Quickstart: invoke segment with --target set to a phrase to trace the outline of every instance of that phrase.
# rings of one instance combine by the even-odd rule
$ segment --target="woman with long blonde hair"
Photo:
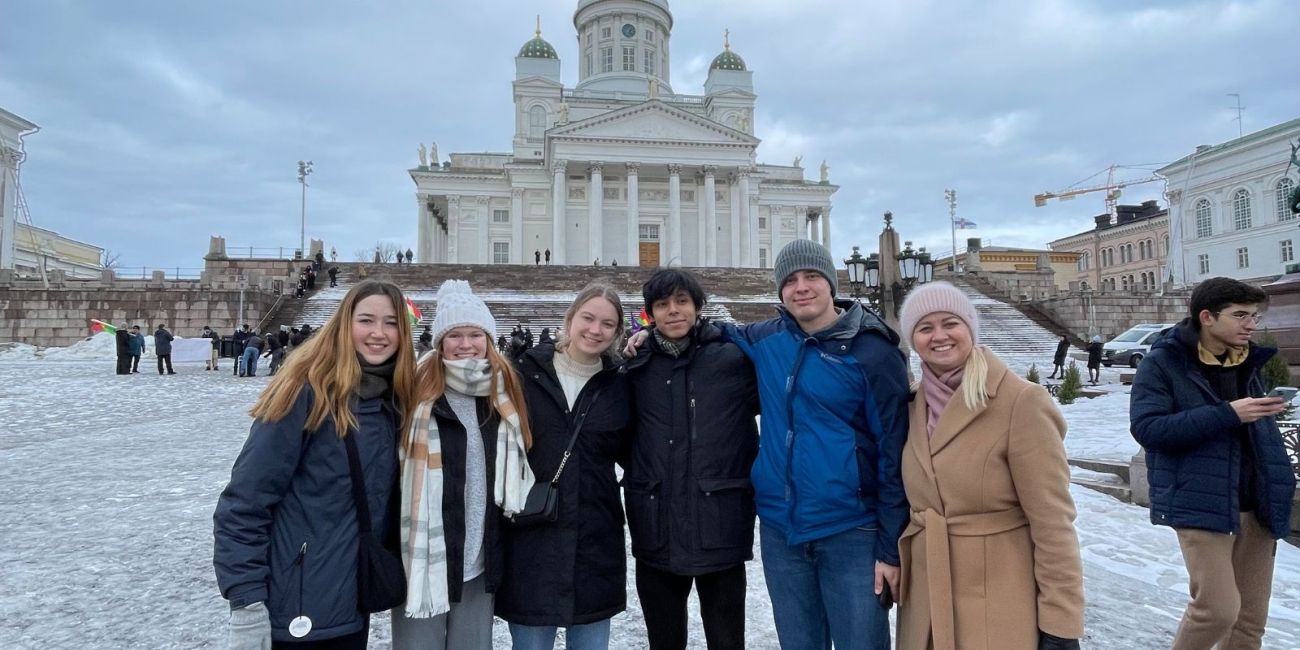
[[[503,579],[503,553],[500,534],[501,518],[521,511],[534,481],[525,455],[532,439],[519,378],[510,364],[494,349],[495,319],[466,281],[448,280],[438,289],[435,319],[431,328],[431,351],[421,357],[416,374],[416,408],[402,447],[401,512],[402,555],[408,576],[407,601],[392,611],[393,647],[397,650],[491,650],[494,596]]]
[[[372,535],[379,539],[396,539],[397,520],[392,508],[398,469],[398,433],[408,426],[414,394],[415,366],[402,292],[393,284],[369,280],[355,284],[320,331],[293,354],[260,396],[250,413],[256,419],[214,512],[214,564],[221,593],[230,601],[229,648],[366,648],[370,616],[357,606],[358,551],[361,533],[352,488],[348,446],[354,446],[360,460]]]

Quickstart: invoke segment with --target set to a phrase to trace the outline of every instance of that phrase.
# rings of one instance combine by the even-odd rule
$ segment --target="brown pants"
[[[1242,512],[1240,518],[1242,531],[1236,536],[1199,529],[1176,529],[1188,573],[1191,599],[1186,609],[1173,644],[1173,650],[1209,650],[1216,647],[1226,650],[1260,649],[1266,625],[1277,543],[1251,512]]]

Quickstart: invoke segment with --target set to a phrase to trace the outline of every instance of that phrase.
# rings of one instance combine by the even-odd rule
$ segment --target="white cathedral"
[[[830,246],[831,197],[838,187],[829,183],[824,161],[817,182],[806,181],[799,158],[791,166],[757,164],[752,73],[728,42],[711,64],[702,95],[677,94],[670,84],[670,48],[673,17],[666,0],[579,0],[574,16],[580,59],[580,79],[575,88],[564,87],[557,51],[538,33],[518,51],[513,87],[515,126],[511,153],[453,153],[440,164],[435,144],[428,153],[420,146],[420,167],[410,170],[418,198],[418,261],[430,263],[489,264],[532,264],[549,253],[551,264],[731,267],[770,267],[776,252],[794,238],[809,238]]]

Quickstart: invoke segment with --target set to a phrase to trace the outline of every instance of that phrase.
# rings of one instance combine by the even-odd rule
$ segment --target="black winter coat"
[[[1087,368],[1094,369],[1100,368],[1103,350],[1103,343],[1094,341],[1088,344],[1087,349],[1088,356],[1087,363]]]
[[[654,335],[622,370],[628,377],[634,405],[631,452],[623,483],[634,557],[657,569],[680,575],[699,575],[719,571],[751,559],[755,522],[755,508],[750,473],[758,448],[758,431],[755,418],[759,411],[756,377],[752,363],[736,345],[722,341],[721,329],[704,321],[692,329],[690,346],[676,359],[661,349]]]
[[[431,406],[439,431],[443,468],[443,527],[447,551],[448,594],[451,602],[461,602],[463,588],[466,521],[464,496],[465,492],[467,443],[466,431],[443,395]],[[502,512],[493,500],[493,487],[495,480],[496,441],[499,418],[491,408],[487,397],[478,397],[476,402],[485,454],[488,499],[485,514],[484,539],[486,593],[496,593],[501,584],[503,572],[504,548],[500,533]]]
[[[170,332],[162,328],[158,328],[154,333],[155,351],[157,355],[167,355],[171,354],[172,341],[174,338]]]
[[[116,354],[119,357],[126,357],[131,356],[130,346],[131,338],[131,334],[125,328],[121,328],[114,333]]]
[[[623,527],[624,517],[614,466],[626,458],[629,409],[626,380],[611,363],[586,383],[571,412],[553,366],[554,346],[538,346],[523,353],[517,361],[523,384],[533,439],[528,461],[539,483],[552,479],[570,439],[577,415],[586,412],[585,420],[559,484],[558,522],[523,528],[505,527],[506,552],[505,579],[496,597],[496,614],[510,623],[534,626],[565,626],[585,624],[607,619],[626,609],[626,552]]]
[[[1068,340],[1063,340],[1058,343],[1053,362],[1056,365],[1064,365],[1070,345]],[[1099,357],[1097,361],[1101,361]]]
[[[287,630],[291,620],[300,614],[308,616],[314,624],[305,641],[328,639],[360,631],[369,617],[358,610],[356,581],[359,535],[346,448],[329,419],[315,432],[304,431],[314,392],[306,385],[288,415],[277,422],[256,421],[231,471],[231,480],[220,496],[214,515],[214,564],[218,586],[233,608],[264,601],[269,609],[273,640],[294,641]],[[352,409],[359,426],[355,436],[367,490],[373,535],[393,539],[397,514],[395,505],[398,474],[397,441],[400,413],[382,398],[354,401]]]

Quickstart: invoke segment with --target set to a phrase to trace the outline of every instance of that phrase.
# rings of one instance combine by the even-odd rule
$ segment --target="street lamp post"
[[[307,252],[305,246],[305,193],[307,185],[306,177],[313,172],[312,165],[312,161],[304,161],[300,160],[298,163],[298,181],[302,187],[301,194],[301,213],[300,236],[300,243],[299,254],[303,257],[307,257]]]
[[[872,253],[865,258],[861,255],[859,246],[852,246],[852,255],[843,261],[849,278],[851,297],[861,302],[865,298],[866,306],[883,318],[896,321],[900,315],[903,299],[916,285],[930,282],[933,278],[934,263],[931,255],[922,248],[913,251],[912,242],[907,241],[902,251],[897,250],[897,233],[892,228],[892,212],[885,214],[885,227],[880,239],[884,247],[880,253]],[[891,258],[896,262],[892,266],[885,266]]]

